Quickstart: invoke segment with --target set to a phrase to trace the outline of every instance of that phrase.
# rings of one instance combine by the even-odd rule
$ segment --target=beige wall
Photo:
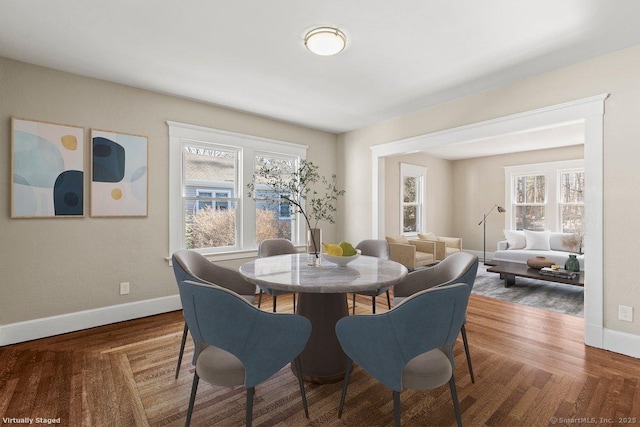
[[[168,127],[165,121],[170,120],[308,145],[308,158],[320,166],[320,172],[325,175],[335,174],[336,142],[335,135],[238,112],[93,79],[87,78],[0,58],[0,132],[3,142],[0,146],[0,157],[4,165],[0,179],[4,190],[0,202],[0,325],[176,294],[177,290],[173,274],[165,259],[168,255]],[[149,215],[144,218],[90,218],[88,214],[88,190],[85,194],[85,218],[10,219],[10,120],[12,116],[84,127],[87,148],[90,127],[148,136],[149,146]],[[119,282],[130,281],[131,294],[119,296]],[[327,236],[335,237],[335,226],[322,226]],[[89,182],[85,172],[85,185]]]
[[[371,177],[371,146],[536,109],[606,93],[612,94],[606,101],[604,121],[604,288],[604,326],[608,329],[640,335],[640,320],[637,315],[633,323],[617,321],[617,308],[619,304],[630,305],[640,310],[640,296],[636,271],[627,267],[635,262],[636,252],[620,249],[636,247],[640,228],[640,200],[634,197],[640,187],[640,175],[638,168],[640,129],[637,122],[640,114],[640,45],[475,95],[463,98],[339,136],[338,171],[344,171],[344,185],[349,195],[366,184],[366,177]],[[371,234],[372,199],[370,190],[361,192],[355,200],[345,199],[347,215],[340,222],[339,232],[354,241]],[[495,202],[492,198],[478,203],[474,210],[476,214]],[[474,179],[480,180],[482,176],[479,171]]]

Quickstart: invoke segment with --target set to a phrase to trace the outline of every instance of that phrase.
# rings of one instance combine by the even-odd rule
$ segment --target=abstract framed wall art
[[[11,117],[12,153],[11,218],[84,217],[84,128],[75,126],[23,119]]]
[[[101,130],[91,129],[91,185],[90,216],[95,217],[134,216],[147,216],[148,212],[148,146],[147,137]]]

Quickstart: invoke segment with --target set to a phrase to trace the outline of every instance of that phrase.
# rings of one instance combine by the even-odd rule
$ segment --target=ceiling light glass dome
[[[329,56],[334,55],[342,51],[346,45],[346,35],[336,28],[328,27],[321,27],[309,31],[305,37],[305,45],[309,50],[315,54],[323,56]]]

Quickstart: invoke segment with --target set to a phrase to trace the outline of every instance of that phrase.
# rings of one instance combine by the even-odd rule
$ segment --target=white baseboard
[[[623,332],[611,330],[605,328],[603,336],[604,343],[603,348],[610,351],[636,358],[640,358],[640,336]]]
[[[4,325],[0,325],[0,346],[12,344],[66,333],[114,323],[182,309],[179,295],[171,296],[135,302],[65,314]]]

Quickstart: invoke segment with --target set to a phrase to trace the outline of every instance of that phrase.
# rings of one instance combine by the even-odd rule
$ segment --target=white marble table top
[[[281,255],[257,259],[243,264],[240,268],[240,272],[249,282],[272,289],[308,293],[347,293],[378,289],[392,286],[402,281],[408,272],[405,266],[396,262],[368,256],[361,256],[347,265],[342,267],[324,260],[320,266],[307,266],[307,253],[289,255]]]

